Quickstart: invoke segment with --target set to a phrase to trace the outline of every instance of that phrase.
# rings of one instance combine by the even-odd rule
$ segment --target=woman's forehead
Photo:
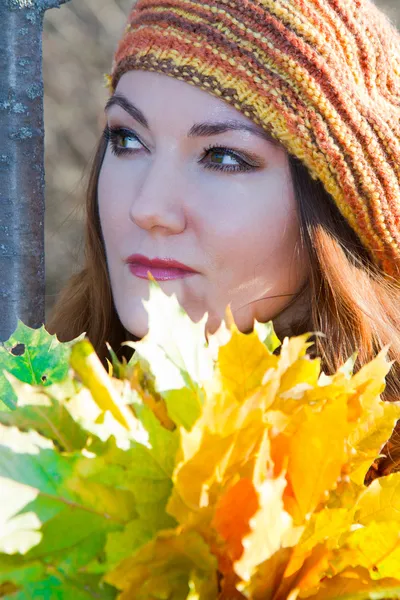
[[[188,135],[190,137],[217,135],[226,131],[247,131],[272,144],[274,147],[284,149],[280,141],[274,137],[265,127],[244,115],[241,111],[230,105],[229,102],[203,90],[194,85],[160,73],[148,72],[141,70],[132,70],[123,74],[119,81],[114,94],[108,101],[105,108],[107,112],[115,105],[119,106],[148,129],[150,129],[149,119],[152,111],[166,115],[178,115],[180,121],[186,119],[192,123]]]

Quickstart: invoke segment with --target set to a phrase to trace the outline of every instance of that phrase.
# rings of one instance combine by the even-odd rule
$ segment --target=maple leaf
[[[71,348],[75,342],[83,338],[84,334],[69,342],[65,343],[59,342],[56,335],[50,335],[43,326],[38,329],[30,328],[18,319],[18,326],[9,339],[4,342],[0,343],[0,404],[4,403],[0,410],[13,409],[16,404],[16,396],[11,386],[4,375],[4,371],[11,373],[20,380],[27,383],[46,386],[63,380],[67,376],[69,368],[68,360]]]
[[[153,540],[144,546],[131,558],[126,559],[113,571],[106,576],[106,581],[124,591],[119,597],[120,600],[128,600],[132,598],[139,600],[156,600],[163,597],[178,600],[186,600],[190,592],[190,581],[194,585],[194,589],[202,600],[215,600],[218,588],[216,570],[216,559],[211,553],[208,546],[198,532],[178,529],[161,531]]]
[[[144,307],[148,309],[149,331],[147,335],[138,342],[125,342],[124,344],[134,348],[137,354],[133,360],[135,363],[139,356],[145,358],[151,366],[157,391],[162,393],[169,390],[180,389],[184,387],[191,388],[196,391],[200,383],[211,375],[213,366],[211,358],[206,348],[205,326],[207,319],[207,314],[196,324],[188,316],[178,302],[175,293],[170,297],[166,296],[155,281],[149,281],[149,301],[143,301]]]

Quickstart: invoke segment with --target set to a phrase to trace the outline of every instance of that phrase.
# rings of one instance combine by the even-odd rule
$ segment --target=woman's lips
[[[193,271],[187,271],[182,269],[174,268],[164,268],[156,267],[145,265],[138,263],[130,263],[129,268],[131,273],[140,278],[148,280],[148,272],[150,271],[151,275],[157,280],[163,281],[183,278],[197,274]]]
[[[154,279],[162,281],[174,279],[179,279],[187,277],[197,273],[197,272],[183,264],[173,259],[167,258],[160,258],[150,259],[145,256],[138,254],[134,254],[127,259],[131,273],[140,278],[148,280],[148,272],[150,272]]]

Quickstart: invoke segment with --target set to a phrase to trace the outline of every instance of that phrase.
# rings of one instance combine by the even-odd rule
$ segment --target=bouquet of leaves
[[[19,322],[17,330],[0,349],[0,493],[0,597],[16,600],[87,600],[91,599],[196,600],[370,599],[400,598],[400,473],[377,478],[367,487],[363,479],[400,417],[400,403],[384,403],[380,398],[391,363],[386,358],[387,348],[354,375],[354,355],[331,377],[321,371],[320,360],[307,357],[310,334],[278,341],[271,324],[255,323],[253,333],[240,334],[229,312],[219,330],[205,339],[205,318],[195,325],[173,297],[166,296],[155,282],[150,283],[150,300],[144,304],[149,315],[149,333],[134,345],[133,359],[120,362],[111,348],[108,374],[85,336],[63,345],[43,328],[34,331]]]

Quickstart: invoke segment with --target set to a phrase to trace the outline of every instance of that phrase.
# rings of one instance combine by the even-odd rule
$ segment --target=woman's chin
[[[146,312],[143,307],[143,311],[133,311],[128,315],[120,315],[120,320],[124,327],[126,331],[137,338],[141,339],[147,335],[149,330],[148,317]]]

